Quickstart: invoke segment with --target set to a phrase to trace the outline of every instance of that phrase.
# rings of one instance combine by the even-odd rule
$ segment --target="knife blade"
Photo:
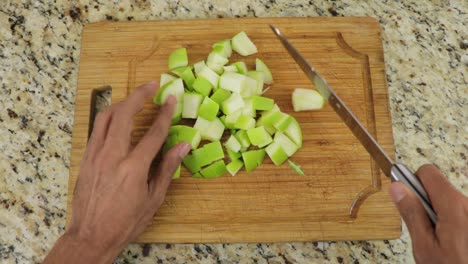
[[[379,166],[383,173],[393,181],[399,181],[408,186],[418,197],[422,203],[432,223],[435,225],[437,221],[437,218],[429,198],[423,186],[417,177],[403,164],[395,164],[388,155],[369,132],[328,84],[326,80],[316,71],[300,53],[286,38],[280,31],[280,30],[272,25],[270,25],[271,28],[291,56],[314,85],[322,96],[330,105],[348,127]]]

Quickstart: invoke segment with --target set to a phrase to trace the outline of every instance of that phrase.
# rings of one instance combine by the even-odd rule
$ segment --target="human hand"
[[[152,126],[136,146],[131,146],[131,135],[133,124],[133,117],[142,110],[145,99],[153,95],[156,89],[156,83],[151,82],[141,86],[126,99],[112,106],[104,112],[100,112],[95,119],[93,131],[88,142],[86,151],[82,160],[74,198],[72,205],[72,217],[71,222],[66,232],[58,241],[44,263],[110,263],[129,242],[137,237],[151,222],[154,215],[163,202],[173,174],[185,155],[190,151],[190,145],[186,143],[178,144],[166,153],[158,167],[156,174],[148,176],[150,165],[164,142],[170,125],[175,103],[175,97],[169,97]]]
[[[417,263],[448,263],[452,264],[459,263],[466,263],[468,256],[468,198],[455,189],[435,166],[426,164],[420,167],[416,173],[427,192],[437,215],[437,225],[433,227],[422,205],[414,193],[409,190],[405,185],[399,182],[392,182],[389,192],[408,228],[412,240],[414,257]]]

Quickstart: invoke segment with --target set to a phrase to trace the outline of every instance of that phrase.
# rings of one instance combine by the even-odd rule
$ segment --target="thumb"
[[[403,184],[399,182],[393,182],[390,186],[389,193],[400,214],[407,226],[414,245],[415,249],[420,247],[428,250],[430,245],[434,241],[434,230],[424,208],[416,195]]]
[[[150,185],[150,190],[152,198],[156,205],[162,203],[173,176],[183,159],[188,153],[191,149],[191,145],[185,142],[176,145],[169,150],[164,156],[157,170],[157,173],[151,178]]]

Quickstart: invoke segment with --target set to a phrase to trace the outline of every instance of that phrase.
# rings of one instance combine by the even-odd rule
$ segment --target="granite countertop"
[[[468,190],[467,142],[468,98],[468,4],[464,0],[442,1],[328,1],[246,0],[236,1],[222,0],[200,1],[152,1],[138,0],[92,1],[96,4],[81,4],[89,1],[1,1],[0,10],[0,263],[36,263],[42,260],[64,229],[75,90],[77,78],[81,33],[84,23],[102,21],[201,18],[217,17],[290,16],[370,16],[378,18],[382,28],[395,143],[397,158],[414,168],[428,162],[436,163],[455,185],[466,194]],[[409,233],[404,229],[401,239],[389,241],[361,241],[259,244],[163,244],[129,245],[115,263],[143,262],[148,263],[188,263],[192,262],[213,263],[303,263],[320,262],[343,263],[413,263]]]

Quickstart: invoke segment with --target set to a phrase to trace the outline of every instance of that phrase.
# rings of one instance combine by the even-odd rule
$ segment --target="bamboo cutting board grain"
[[[210,180],[192,179],[184,169],[181,179],[173,181],[164,204],[155,216],[154,221],[136,241],[141,242],[171,242],[176,243],[201,242],[268,242],[291,241],[391,239],[399,236],[401,229],[400,219],[386,192],[389,183],[364,149],[328,105],[322,111],[294,113],[290,99],[293,89],[299,87],[313,87],[268,27],[269,22],[278,27],[326,79],[388,152],[393,154],[393,141],[379,23],[373,18],[251,18],[247,19],[228,19],[100,23],[86,25],[83,33],[74,125],[67,216],[70,218],[73,193],[88,135],[91,96],[94,89],[107,85],[112,86],[112,103],[122,100],[137,86],[149,80],[158,80],[161,73],[167,72],[167,59],[170,52],[179,47],[187,47],[191,64],[206,58],[214,41],[229,38],[239,31],[245,31],[258,47],[259,53],[245,58],[234,55],[230,61],[245,60],[251,69],[257,56],[270,66],[275,81],[266,95],[275,99],[281,109],[297,118],[303,130],[304,147],[291,158],[303,167],[306,177],[298,176],[285,164],[277,168],[269,159],[251,174],[243,172],[234,177],[226,176]],[[135,119],[134,142],[138,140],[150,125],[158,111],[149,98],[144,109]]]

